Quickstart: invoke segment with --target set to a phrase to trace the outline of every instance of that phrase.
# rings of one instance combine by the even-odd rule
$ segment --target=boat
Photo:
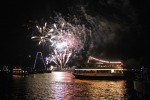
[[[107,78],[111,79],[118,78],[116,79],[120,78],[124,78],[124,74],[123,63],[120,61],[109,61],[103,60],[90,56],[88,59],[87,63],[81,66],[79,66],[75,68],[73,74],[76,77],[74,78],[90,79],[105,79]]]
[[[29,74],[28,71],[21,68],[13,68],[12,73],[12,75],[28,75]]]

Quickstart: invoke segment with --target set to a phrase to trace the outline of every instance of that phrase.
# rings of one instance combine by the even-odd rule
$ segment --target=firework
[[[91,34],[89,30],[84,26],[86,25],[75,24],[71,24],[71,22],[67,21],[61,16],[56,16],[55,21],[55,23],[49,25],[48,26],[46,22],[41,28],[40,26],[36,26],[36,27],[38,31],[32,38],[38,40],[39,44],[43,43],[47,43],[49,49],[49,46],[52,50],[53,48],[52,52],[49,52],[49,57],[46,58],[47,62],[48,63],[53,62],[59,66],[61,68],[62,68],[67,64],[70,59],[71,56],[73,56],[78,53],[82,50],[83,50],[87,40],[87,34]]]
[[[36,25],[36,27],[35,32],[34,32],[32,37],[30,38],[35,40],[38,41],[39,46],[41,43],[45,43],[49,41],[49,34],[46,33],[53,32],[53,30],[48,28],[48,26],[46,22],[45,21],[44,25],[39,26],[41,25]]]

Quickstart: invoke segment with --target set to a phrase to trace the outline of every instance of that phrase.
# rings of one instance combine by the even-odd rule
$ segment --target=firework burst
[[[49,48],[53,49],[52,52],[49,52],[49,57],[46,58],[46,59],[48,63],[53,61],[56,64],[60,67],[63,68],[68,62],[71,56],[73,56],[78,53],[82,50],[84,50],[84,47],[87,41],[87,35],[92,33],[85,27],[85,25],[76,24],[72,24],[71,22],[65,20],[62,16],[58,15],[53,19],[55,19],[53,24],[47,25],[47,23],[44,24],[44,26],[36,26],[36,27],[38,31],[33,37],[32,35],[32,39],[38,40],[39,44],[43,43],[47,43],[48,47]]]

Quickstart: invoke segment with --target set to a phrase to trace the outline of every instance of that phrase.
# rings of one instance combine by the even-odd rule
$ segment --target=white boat
[[[13,68],[12,73],[12,75],[28,75],[29,74],[28,71],[21,68]]]
[[[76,78],[97,78],[95,79],[99,78],[97,79],[104,78],[123,78],[124,74],[123,71],[124,73],[123,65],[121,61],[111,61],[101,60],[90,56],[85,66],[81,66],[80,68],[75,68],[75,69],[73,73]]]

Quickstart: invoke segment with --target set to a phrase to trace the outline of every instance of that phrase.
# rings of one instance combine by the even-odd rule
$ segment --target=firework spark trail
[[[63,61],[65,66],[65,60],[66,62],[65,58],[66,54],[66,49],[65,52],[63,54],[62,59],[62,63]]]
[[[60,65],[60,68],[64,67],[69,60],[70,57],[72,53],[67,53],[65,49],[65,52],[62,53],[58,53],[57,50],[54,50],[55,53],[54,54],[52,57],[54,57],[53,62],[55,62],[55,65],[56,63],[59,67]]]
[[[66,64],[69,60],[71,55],[73,54],[71,53],[69,53],[64,64],[65,66]]]

